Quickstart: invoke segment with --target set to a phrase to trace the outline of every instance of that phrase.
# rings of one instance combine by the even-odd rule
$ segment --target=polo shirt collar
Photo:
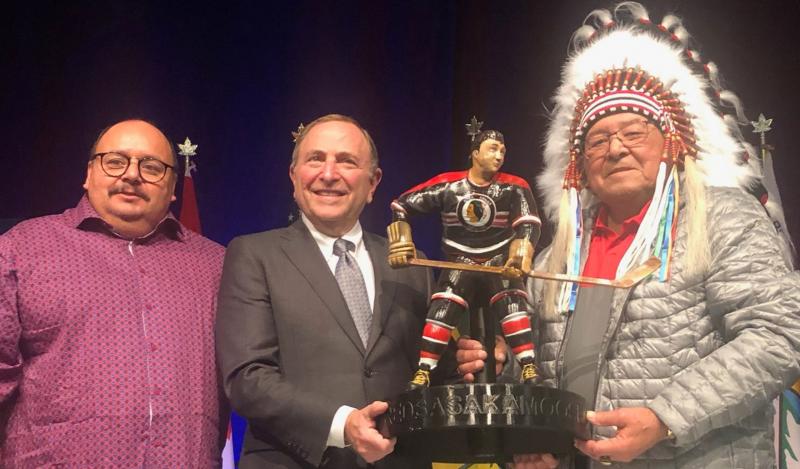
[[[607,222],[608,218],[608,210],[606,204],[601,204],[598,213],[593,230],[593,235],[607,235],[618,234],[609,227]],[[620,234],[627,232],[630,233],[636,233],[651,203],[652,199],[643,206],[639,213],[624,220],[622,224]]]

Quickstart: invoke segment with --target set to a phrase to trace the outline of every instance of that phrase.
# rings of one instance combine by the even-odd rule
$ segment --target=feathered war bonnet
[[[619,265],[618,277],[654,254],[663,262],[658,278],[664,282],[668,277],[677,220],[680,194],[686,198],[688,237],[686,275],[702,273],[708,266],[704,186],[747,187],[758,173],[750,165],[758,164],[755,158],[748,158],[740,137],[737,120],[723,117],[720,96],[738,105],[738,101],[732,93],[720,89],[716,65],[702,62],[698,52],[689,48],[689,34],[676,16],[667,15],[660,24],[653,24],[644,7],[635,2],[622,2],[612,11],[593,10],[572,38],[573,52],[562,70],[562,83],[554,97],[555,104],[544,150],[544,169],[536,181],[543,196],[545,213],[558,226],[548,266],[550,271],[580,274],[584,229],[582,216],[599,202],[592,192],[584,187],[585,179],[582,166],[583,137],[592,124],[609,115],[621,112],[638,112],[659,128],[664,137],[664,146],[653,198],[635,238]],[[553,305],[562,313],[573,309],[577,284],[564,284],[554,287],[546,284],[545,304],[548,309]]]

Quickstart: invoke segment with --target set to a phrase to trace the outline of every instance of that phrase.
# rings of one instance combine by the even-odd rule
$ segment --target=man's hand
[[[345,442],[351,446],[367,463],[372,463],[381,459],[393,451],[396,442],[396,438],[387,439],[377,430],[375,418],[388,410],[388,403],[380,401],[375,401],[361,409],[352,411],[347,417],[344,428]]]
[[[546,453],[542,454],[536,454],[514,455],[514,463],[511,465],[512,469],[554,469],[558,467],[559,461],[551,454]]]
[[[387,232],[389,244],[388,262],[394,268],[405,267],[409,265],[409,260],[416,257],[416,253],[415,246],[412,239],[410,225],[406,222],[401,220],[391,223],[387,228]]]
[[[575,446],[582,452],[593,459],[598,460],[602,457],[608,457],[612,461],[629,462],[649,449],[659,442],[667,438],[667,428],[651,410],[646,408],[621,408],[605,412],[586,412],[587,420],[597,426],[616,426],[618,430],[613,438],[602,440],[575,441]]]
[[[504,267],[507,269],[515,268],[520,270],[524,273],[530,272],[531,268],[534,251],[533,246],[529,240],[525,239],[515,239],[511,241],[509,249],[509,255]]]
[[[461,336],[457,343],[457,348],[456,357],[458,364],[458,373],[463,376],[464,381],[470,383],[475,381],[474,373],[483,369],[488,354],[484,351],[483,346],[479,341],[472,339],[467,336]],[[506,361],[506,343],[504,337],[497,335],[496,339],[494,352],[496,365],[496,374],[499,375],[502,371]]]

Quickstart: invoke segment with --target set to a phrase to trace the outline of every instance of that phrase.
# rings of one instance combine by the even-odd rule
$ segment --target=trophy
[[[535,351],[529,311],[531,303],[525,281],[529,277],[596,285],[601,292],[630,287],[657,269],[660,262],[654,258],[619,280],[610,280],[531,271],[531,263],[541,223],[529,185],[522,178],[500,171],[505,159],[504,135],[496,130],[481,131],[482,123],[474,117],[466,127],[471,140],[470,166],[467,170],[443,173],[406,191],[392,202],[393,222],[388,226],[389,262],[393,267],[423,266],[441,268],[436,293],[432,296],[423,333],[418,368],[405,392],[392,401],[384,419],[388,433],[399,437],[401,447],[423,452],[434,462],[509,462],[515,454],[544,452],[562,454],[572,451],[574,438],[587,438],[589,434],[585,418],[586,396],[565,390],[536,385]],[[488,357],[484,370],[476,375],[476,383],[430,386],[430,377],[465,314],[469,314],[470,336],[483,342]],[[447,260],[430,260],[417,257],[411,234],[410,218],[425,214],[439,214],[442,222],[442,247]],[[519,373],[514,382],[497,382],[493,352],[497,325],[518,363]],[[592,302],[599,294],[592,293]]]

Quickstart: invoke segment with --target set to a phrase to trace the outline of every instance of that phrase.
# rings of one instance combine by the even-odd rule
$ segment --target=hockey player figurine
[[[466,127],[471,138],[471,168],[465,171],[443,173],[407,191],[391,203],[393,221],[388,228],[389,248],[389,262],[394,267],[405,267],[416,254],[408,218],[420,214],[440,213],[443,227],[442,246],[448,260],[460,263],[499,266],[529,272],[541,223],[529,185],[523,178],[500,172],[506,153],[503,134],[495,130],[480,131],[481,123],[474,118]],[[453,269],[442,271],[436,292],[432,297],[424,329],[418,369],[409,385],[411,389],[429,386],[429,374],[436,366],[448,343],[452,331],[463,313],[469,310],[469,301],[477,294],[488,295],[491,313],[500,321],[503,334],[522,368],[521,381],[532,382],[536,376],[531,328],[528,313],[529,303],[522,279]]]

